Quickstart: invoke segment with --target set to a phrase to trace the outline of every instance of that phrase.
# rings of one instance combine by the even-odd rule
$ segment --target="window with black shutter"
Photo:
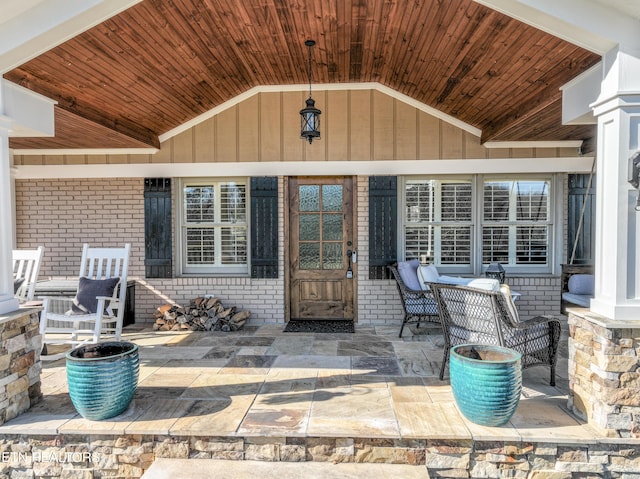
[[[595,245],[595,180],[590,174],[569,174],[568,179],[568,210],[567,225],[568,229],[567,256],[567,262],[571,264],[593,264]]]
[[[145,178],[144,183],[145,243],[145,278],[170,278],[172,274],[172,241],[171,218],[171,178]]]
[[[369,279],[389,279],[389,272],[387,266],[397,261],[397,176],[370,176],[369,181]]]
[[[251,246],[251,278],[278,278],[278,177],[252,177],[250,185],[250,196],[251,234],[250,238]]]

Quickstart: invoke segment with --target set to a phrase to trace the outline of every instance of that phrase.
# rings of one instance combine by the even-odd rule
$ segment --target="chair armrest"
[[[539,324],[543,324],[547,323],[551,325],[553,324],[557,324],[557,327],[560,328],[560,320],[553,316],[546,316],[542,315],[544,316],[539,316],[532,318],[520,321],[515,326],[516,329],[524,329],[533,327]]]
[[[96,296],[96,299],[101,300],[107,301],[109,302],[113,301],[117,301],[117,298],[115,298],[112,296]]]
[[[419,301],[427,299],[431,300],[435,299],[433,293],[430,289],[424,290],[417,290],[411,289],[405,286],[401,288],[404,296],[408,299],[414,301]]]
[[[526,331],[536,326],[548,324],[549,328],[549,331],[552,337],[552,344],[557,345],[561,334],[561,326],[560,321],[558,318],[551,316],[539,316],[518,322],[512,329]]]
[[[38,299],[42,300],[66,302],[73,302],[74,298],[75,297],[55,296],[38,296]]]

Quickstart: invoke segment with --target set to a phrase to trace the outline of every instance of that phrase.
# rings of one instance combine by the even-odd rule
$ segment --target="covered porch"
[[[280,325],[263,325],[229,333],[163,333],[128,325],[124,337],[140,346],[141,378],[132,404],[125,413],[110,420],[96,422],[83,419],[75,412],[68,395],[63,360],[45,364],[42,373],[43,402],[0,427],[8,451],[23,451],[24,457],[47,452],[51,457],[80,449],[89,455],[72,462],[72,468],[92,467],[121,476],[139,477],[156,458],[220,459],[300,462],[304,461],[401,464],[417,466],[429,477],[527,477],[537,473],[574,475],[587,472],[605,477],[637,470],[637,456],[628,452],[640,450],[640,441],[610,439],[568,411],[567,330],[563,331],[556,388],[548,385],[548,368],[536,367],[524,371],[523,394],[513,419],[504,427],[483,427],[466,420],[455,407],[448,378],[441,382],[437,377],[442,357],[442,335],[435,329],[413,327],[399,340],[396,327],[357,326],[355,334],[309,333],[285,333]],[[15,454],[8,464],[39,472],[63,467],[45,459],[25,466]]]
[[[637,219],[638,170],[629,159],[639,146],[639,10],[627,1],[453,1],[429,8],[429,3],[355,2],[340,10],[334,4],[325,12],[323,2],[256,3],[237,12],[231,2],[88,2],[63,8],[60,1],[33,1],[10,11],[0,30],[8,48],[0,52],[0,260],[9,261],[11,247],[34,247],[46,242],[45,276],[73,277],[80,243],[117,245],[132,239],[132,276],[136,277],[137,325],[125,330],[126,337],[142,345],[144,362],[139,394],[130,410],[119,419],[98,424],[83,421],[72,411],[65,390],[63,365],[52,363],[40,371],[38,340],[30,323],[4,342],[11,350],[26,350],[26,359],[6,367],[5,390],[43,400],[0,427],[8,449],[22,455],[6,469],[55,476],[64,472],[57,463],[32,460],[42,452],[79,450],[97,454],[98,468],[137,478],[156,457],[197,457],[294,461],[387,461],[424,466],[429,472],[444,477],[509,477],[550,470],[563,476],[636,474],[640,415],[639,363],[640,275],[636,260],[640,239]],[[596,172],[598,226],[593,259],[596,284],[591,310],[569,311],[565,359],[558,368],[563,380],[553,389],[538,380],[546,371],[526,371],[525,396],[510,426],[493,429],[470,425],[454,410],[448,383],[434,378],[441,353],[436,335],[397,338],[399,307],[393,284],[383,273],[389,263],[421,254],[420,227],[441,227],[442,200],[412,226],[412,205],[420,215],[421,193],[454,184],[450,196],[455,204],[464,194],[467,216],[454,214],[451,274],[482,275],[501,227],[508,232],[504,255],[511,261],[508,282],[524,293],[520,308],[527,315],[555,312],[560,303],[560,266],[568,260],[566,189],[569,175]],[[349,309],[357,318],[355,335],[347,337],[290,336],[280,330],[291,315],[295,248],[291,248],[293,189],[288,186],[300,178],[330,178],[353,186],[342,206],[349,206],[351,237],[339,238],[346,248],[357,245],[358,263],[341,280],[348,285]],[[211,192],[234,186],[247,199],[268,197],[268,214],[256,214],[233,239],[238,264],[189,264],[185,232],[190,226],[184,205],[191,190],[204,182]],[[200,333],[168,334],[147,331],[148,313],[162,303],[214,292],[256,313],[244,332],[225,336],[223,341]],[[532,182],[545,186],[524,225],[508,215],[495,221],[485,218],[487,184]],[[314,94],[323,112],[322,138],[300,142],[299,110],[306,96],[306,40],[313,35],[318,41]],[[146,198],[159,193],[167,207],[154,220],[162,220],[164,256],[154,256],[146,227]],[[17,310],[8,271],[0,272],[0,322]],[[151,52],[138,50],[140,32],[151,30],[156,40]],[[270,250],[258,257],[264,237],[251,235],[256,224],[268,231]],[[266,212],[246,201],[245,213]],[[107,44],[112,54],[103,56],[95,52]],[[78,469],[92,469],[84,456]],[[530,244],[523,256],[519,240]]]

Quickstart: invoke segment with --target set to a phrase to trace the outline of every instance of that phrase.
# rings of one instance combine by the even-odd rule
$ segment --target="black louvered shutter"
[[[253,177],[250,184],[251,212],[251,278],[278,278],[278,177]]]
[[[590,174],[569,174],[568,179],[568,199],[567,234],[568,238],[567,249],[567,262],[570,263],[575,244],[575,253],[572,264],[593,264],[595,247],[595,206],[596,186],[595,177],[590,180]]]
[[[389,279],[389,272],[387,266],[397,261],[397,176],[370,176],[369,181],[369,279]]]
[[[145,242],[145,278],[170,278],[172,274],[172,240],[171,217],[171,178],[145,178],[144,183]]]

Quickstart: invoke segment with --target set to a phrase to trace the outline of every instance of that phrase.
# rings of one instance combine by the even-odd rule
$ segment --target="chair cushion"
[[[587,308],[591,307],[590,306],[590,301],[592,297],[591,295],[581,295],[569,293],[562,293],[562,299],[567,302],[580,306]]]
[[[569,293],[580,295],[586,295],[593,296],[595,289],[595,279],[594,275],[590,274],[575,274],[570,277],[568,281],[568,287]]]
[[[84,277],[80,277],[79,285],[77,293],[72,305],[72,313],[77,314],[87,314],[96,313],[98,300],[96,298],[100,296],[107,297],[112,297],[120,279],[119,277],[105,279],[103,280],[94,280]]]
[[[444,275],[440,276],[438,282],[445,284],[456,285],[461,285],[465,286],[466,285],[474,279],[472,278],[455,277],[451,276]]]
[[[430,298],[425,297],[418,300],[408,299],[405,305],[407,314],[422,316],[427,315],[433,316],[437,316],[438,314],[437,304],[435,300]]]
[[[505,302],[507,307],[511,313],[512,319],[515,323],[519,322],[519,315],[513,299],[513,297],[509,285],[505,284],[501,284],[499,289],[502,293]]]
[[[470,287],[492,291],[500,291],[500,284],[498,280],[493,278],[475,278],[468,283],[467,286]]]
[[[428,290],[428,283],[438,282],[439,274],[435,265],[431,264],[429,265],[423,265],[419,267],[417,272],[420,285],[422,290]]]
[[[404,261],[398,263],[398,272],[405,285],[409,288],[413,290],[421,290],[421,286],[419,281],[417,272],[420,265],[419,259],[412,259],[414,260]]]

